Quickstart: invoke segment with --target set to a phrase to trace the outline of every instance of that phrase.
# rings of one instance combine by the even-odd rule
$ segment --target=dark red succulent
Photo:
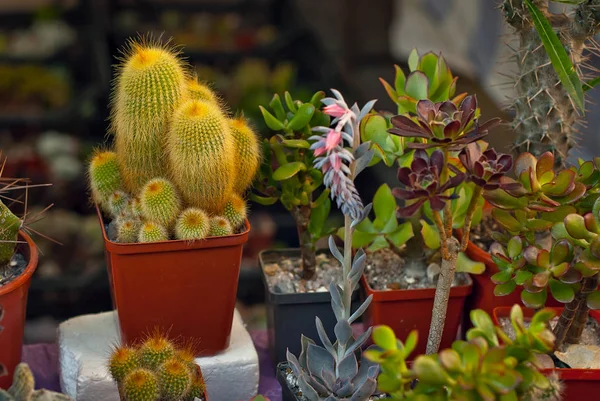
[[[495,118],[480,125],[475,115],[477,108],[477,101],[475,96],[467,96],[458,107],[453,103],[449,101],[434,103],[429,100],[422,100],[417,103],[417,116],[413,118],[406,115],[395,115],[391,120],[393,127],[387,132],[405,137],[426,139],[426,143],[416,142],[408,142],[406,147],[417,149],[426,149],[436,147],[443,148],[450,151],[457,151],[462,149],[468,144],[481,139],[487,135],[489,129],[499,123],[501,119]]]
[[[434,151],[430,157],[425,150],[417,149],[410,167],[403,167],[398,170],[398,179],[404,186],[404,188],[394,188],[393,191],[394,196],[402,200],[413,202],[406,206],[399,208],[398,215],[401,217],[409,217],[415,213],[425,202],[429,201],[431,208],[438,211],[443,209],[447,201],[454,198],[454,195],[445,195],[446,191],[459,185],[466,178],[463,173],[457,172],[445,182],[441,184],[441,179],[440,175],[444,166],[445,160],[443,152],[439,150]]]
[[[497,153],[492,147],[482,152],[480,144],[476,142],[468,145],[460,152],[459,158],[467,173],[467,179],[486,190],[493,190],[502,187],[501,179],[511,168],[513,163],[512,156],[507,154]],[[452,165],[448,166],[455,171],[459,171]]]

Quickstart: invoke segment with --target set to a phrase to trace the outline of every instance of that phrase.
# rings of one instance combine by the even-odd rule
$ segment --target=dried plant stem
[[[454,280],[457,258],[459,250],[459,244],[457,238],[450,237],[445,240],[447,252],[447,257],[443,257],[442,262],[440,276],[439,274],[435,295],[432,316],[426,350],[427,355],[434,354],[438,352],[442,339],[445,323],[448,303],[452,284]]]
[[[586,300],[588,295],[596,290],[598,283],[598,274],[587,278],[583,281],[581,289],[577,295],[581,300],[570,328],[567,333],[566,340],[568,343],[575,344],[579,343],[584,328],[587,323],[590,309],[587,304]]]
[[[433,216],[435,224],[439,232],[440,236],[440,241],[441,251],[443,259],[448,259],[448,247],[447,240],[448,238],[445,231],[441,216],[439,211],[433,211]]]
[[[587,277],[582,280],[581,289],[570,303],[566,304],[553,331],[556,338],[554,345],[555,349],[559,349],[565,341],[577,314],[577,313],[583,303],[584,305],[586,301],[586,296],[582,292],[591,285],[590,281],[595,281],[592,277]]]
[[[344,228],[345,233],[344,240],[344,253],[343,278],[344,278],[343,283],[344,287],[343,290],[344,316],[345,320],[349,318],[351,314],[351,306],[352,288],[350,288],[350,281],[346,279],[350,271],[352,263],[352,247],[353,229],[351,228],[352,220],[350,216],[344,216],[345,225]]]
[[[316,250],[309,231],[308,227],[311,211],[310,206],[302,206],[298,207],[295,207],[290,211],[296,223],[298,233],[302,264],[303,280],[310,280],[315,276],[316,270]]]
[[[472,224],[472,220],[475,213],[478,202],[483,190],[483,187],[476,186],[471,198],[466,212],[461,247],[462,252],[466,251],[469,242],[469,238]]]

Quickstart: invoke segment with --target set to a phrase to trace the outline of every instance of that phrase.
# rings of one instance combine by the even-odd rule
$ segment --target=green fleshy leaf
[[[425,384],[438,386],[442,386],[447,383],[449,376],[437,362],[433,356],[425,356],[421,355],[416,358],[413,365],[413,369],[419,378],[419,380]]]
[[[404,353],[405,357],[407,357],[413,352],[416,347],[418,340],[418,333],[416,330],[412,330],[407,337],[404,344]]]
[[[423,71],[428,78],[434,78],[438,63],[438,59],[437,55],[432,52],[428,52],[420,58],[418,66],[418,70]]]
[[[331,202],[329,198],[326,198],[326,200],[316,207],[312,208],[309,221],[308,228],[309,231],[312,235],[315,240],[321,238],[322,232],[330,212],[331,206]]]
[[[590,309],[596,310],[600,309],[600,291],[595,291],[587,296],[587,304]]]
[[[421,233],[423,237],[426,246],[430,249],[434,250],[440,248],[440,238],[438,230],[433,226],[428,224],[424,221],[421,221],[422,225]]]
[[[386,184],[382,184],[379,188],[376,193],[373,200],[373,207],[375,214],[376,218],[386,221],[390,220],[395,214],[397,206],[395,198],[392,194],[390,187]]]
[[[523,249],[523,243],[520,237],[516,236],[513,236],[509,241],[507,245],[508,256],[512,259],[514,259],[518,257],[522,253]]]
[[[589,232],[586,227],[584,217],[578,214],[569,214],[564,220],[564,224],[567,231],[570,236],[576,239],[583,239],[585,240],[593,238],[592,233]]]
[[[408,65],[411,72],[417,70],[419,61],[419,55],[417,49],[413,49],[409,55],[408,60]]]
[[[412,226],[410,222],[406,222],[399,225],[394,232],[386,235],[397,247],[404,245],[408,240],[414,236]]]
[[[535,293],[531,293],[525,290],[521,291],[521,299],[524,305],[527,307],[536,309],[545,305],[547,297],[547,293],[546,290]]]
[[[583,84],[583,91],[585,92],[591,89],[592,89],[600,83],[600,77],[596,77],[584,83]],[[571,0],[573,1],[577,1],[579,2],[574,4],[578,4],[586,0]],[[567,0],[553,0],[556,1],[569,1]]]
[[[512,278],[512,271],[510,270],[505,270],[498,272],[491,276],[491,281],[496,284],[503,284],[509,282]]]
[[[388,326],[384,325],[380,325],[375,327],[372,332],[373,341],[376,345],[385,350],[396,350],[397,348],[396,337],[394,331]]]
[[[286,139],[281,142],[283,146],[287,147],[288,148],[295,148],[308,149],[310,148],[310,144],[308,141],[299,139],[298,140],[292,139]]]
[[[276,197],[265,197],[257,195],[253,193],[250,193],[249,197],[251,201],[266,206],[272,205],[277,202],[278,198]]]
[[[401,68],[397,65],[395,65],[395,78],[394,85],[397,93],[403,93],[406,80],[406,77],[404,73]]]
[[[420,100],[427,99],[428,95],[428,80],[426,76],[423,72],[419,71],[413,71],[407,78],[405,86],[405,90],[408,95],[416,100]]]
[[[271,130],[276,131],[280,131],[284,129],[285,128],[284,124],[280,121],[263,107],[259,106],[261,112],[263,116],[264,120],[266,124]]]
[[[470,316],[471,321],[475,327],[479,328],[484,334],[487,341],[495,346],[498,346],[498,340],[495,334],[495,330],[493,322],[489,315],[485,311],[478,309],[471,311]]]
[[[458,255],[456,266],[456,272],[462,272],[472,274],[481,274],[485,271],[486,267],[484,263],[480,262],[476,262],[472,260],[464,253],[460,252]]]
[[[515,281],[518,285],[522,285],[527,281],[531,279],[533,275],[531,272],[524,270],[519,270],[515,275]]]
[[[438,355],[439,360],[443,367],[452,373],[457,372],[457,373],[462,371],[462,365],[461,361],[460,356],[455,350],[449,349],[445,349],[440,351]]]
[[[281,181],[286,180],[291,178],[301,171],[306,171],[306,165],[301,162],[291,162],[281,166],[273,173],[272,178],[277,181]]]
[[[572,286],[561,282],[554,279],[549,279],[549,287],[553,297],[558,301],[562,303],[567,303],[571,302],[574,298],[574,291]]]
[[[562,205],[558,207],[558,208],[551,212],[544,212],[540,213],[540,218],[544,220],[549,221],[553,223],[562,222],[566,216],[572,213],[576,213],[577,209],[575,207],[568,205]]]
[[[566,89],[573,101],[578,107],[583,114],[584,110],[584,99],[583,95],[582,84],[569,56],[566,51],[562,43],[553,29],[550,23],[546,18],[532,2],[531,0],[524,0],[530,12],[535,27],[556,72],[561,81],[562,85]]]
[[[505,191],[501,189],[498,189],[490,191],[484,191],[484,197],[488,202],[497,207],[501,209],[512,210],[519,210],[524,208],[527,206],[528,202],[527,198],[523,197],[514,197],[509,194]]]
[[[503,284],[496,285],[494,289],[494,295],[499,296],[505,296],[510,294],[515,290],[516,286],[515,280],[511,280]]]

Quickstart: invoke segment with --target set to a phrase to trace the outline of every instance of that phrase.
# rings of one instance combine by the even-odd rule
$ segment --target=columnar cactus
[[[130,43],[117,77],[112,102],[111,120],[112,130],[115,136],[115,148],[125,188],[134,194],[150,179],[164,175],[164,151],[169,121],[175,108],[179,106],[187,91],[184,65],[174,50],[163,46],[134,42]]]
[[[177,218],[181,209],[181,202],[176,189],[171,182],[163,178],[154,178],[147,183],[142,189],[139,197],[143,216],[148,220],[156,222],[166,227],[171,226]]]
[[[6,265],[11,259],[15,251],[18,236],[18,232],[22,225],[22,220],[12,213],[8,207],[0,200],[0,266]]]
[[[179,188],[183,197],[187,203],[200,207],[211,213],[220,213],[231,195],[236,176],[235,161],[235,143],[225,116],[216,105],[204,101],[190,100],[181,105],[174,113],[168,136],[167,147],[168,163],[172,178]]]
[[[249,187],[258,169],[260,162],[260,151],[257,136],[244,118],[239,117],[229,121],[230,128],[235,142],[235,149],[237,169],[237,173],[234,185],[234,191],[237,193],[242,193]]]
[[[209,102],[219,106],[219,100],[216,94],[206,84],[200,83],[196,78],[192,78],[187,81],[187,87],[189,98],[196,100],[200,100]]]
[[[238,195],[233,194],[230,199],[226,204],[223,211],[223,215],[229,220],[233,229],[237,229],[243,225],[246,219],[247,215],[247,206],[245,200]]]
[[[103,205],[107,202],[110,195],[121,188],[122,182],[117,159],[116,153],[109,151],[95,151],[91,159],[88,172],[90,181],[92,196],[96,203]]]

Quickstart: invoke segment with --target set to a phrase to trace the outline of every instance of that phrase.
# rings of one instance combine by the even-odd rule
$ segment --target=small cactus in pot
[[[0,389],[0,401],[71,401],[71,398],[66,395],[59,393],[43,389],[35,390],[34,376],[29,366],[25,363],[21,363],[16,368],[14,373],[13,384],[7,391]]]

